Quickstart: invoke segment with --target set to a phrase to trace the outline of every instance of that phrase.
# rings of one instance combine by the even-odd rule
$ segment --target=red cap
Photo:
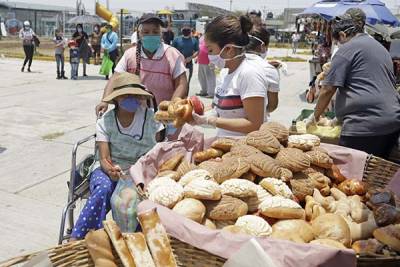
[[[196,114],[201,115],[205,114],[204,113],[204,105],[200,99],[196,96],[191,96],[189,99],[190,103],[192,104],[193,110],[194,110]]]

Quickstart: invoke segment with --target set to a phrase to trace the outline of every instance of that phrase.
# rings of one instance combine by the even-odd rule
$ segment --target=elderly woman
[[[112,86],[113,90],[103,101],[114,104],[115,108],[106,113],[102,118],[98,120],[96,127],[96,140],[99,150],[90,180],[90,196],[75,225],[70,239],[83,239],[90,229],[97,229],[102,228],[102,223],[110,209],[110,199],[117,183],[123,173],[143,155],[147,153],[156,143],[156,133],[162,129],[162,125],[155,122],[154,117],[154,110],[150,108],[146,105],[148,99],[153,97],[140,82],[139,77],[133,74],[127,73],[123,73],[113,80]]]

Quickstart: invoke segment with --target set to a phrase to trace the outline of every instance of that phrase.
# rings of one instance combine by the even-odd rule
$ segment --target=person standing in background
[[[298,44],[300,39],[300,35],[298,33],[294,32],[292,35],[292,50],[293,54],[296,54],[297,52]]]
[[[76,42],[77,46],[79,49],[79,59],[82,59],[83,67],[83,76],[85,77],[87,76],[86,71],[86,64],[88,61],[89,53],[89,49],[88,40],[89,38],[87,33],[83,31],[83,25],[81,24],[77,24],[76,30],[72,37]]]
[[[186,69],[190,70],[189,71],[188,85],[188,89],[189,91],[190,83],[193,73],[193,59],[197,57],[199,49],[199,43],[197,39],[193,37],[192,36],[192,32],[190,27],[186,26],[184,26],[182,30],[182,34],[183,36],[177,38],[173,41],[172,46],[182,53],[185,59]]]
[[[164,31],[162,37],[165,44],[171,45],[171,44],[173,41],[175,37],[170,24],[168,24],[167,29],[165,32]]]
[[[199,52],[197,59],[197,62],[199,66],[198,71],[198,76],[199,82],[201,86],[201,91],[196,95],[209,98],[214,98],[214,93],[216,85],[216,76],[214,71],[214,67],[210,66],[210,62],[208,56],[208,51],[207,47],[205,43],[204,36],[200,37]]]
[[[103,34],[101,41],[101,48],[105,51],[103,52],[108,54],[111,61],[113,61],[112,71],[113,75],[115,71],[116,61],[119,55],[118,54],[118,37],[117,33],[113,31],[112,26],[113,25],[107,24],[106,27],[106,33]],[[106,76],[106,80],[108,80],[109,76],[107,74]]]
[[[57,67],[57,79],[68,79],[65,75],[64,65],[64,53],[66,45],[67,40],[64,38],[63,34],[60,30],[56,29],[55,32],[55,38],[54,36],[53,41],[55,44],[55,56]]]
[[[24,21],[23,26],[19,33],[19,38],[22,39],[24,52],[25,53],[25,57],[23,65],[20,72],[24,72],[25,67],[28,62],[28,72],[31,72],[31,65],[33,60],[34,48],[34,38],[35,34],[33,30],[31,29],[30,22],[28,21]]]
[[[99,65],[100,63],[100,59],[101,41],[101,37],[102,35],[100,31],[100,25],[95,25],[94,28],[93,32],[90,36],[90,42],[92,49],[93,53],[94,63],[95,65]]]
[[[80,59],[79,50],[77,47],[77,44],[75,40],[71,40],[68,44],[68,45],[70,49],[70,55],[71,73],[71,79],[73,80],[77,80],[78,76],[78,71],[79,63]]]

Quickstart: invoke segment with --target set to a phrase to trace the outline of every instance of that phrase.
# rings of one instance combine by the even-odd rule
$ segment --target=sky
[[[316,0],[232,0],[232,10],[250,10],[255,9],[264,10],[264,6],[267,11],[271,11],[278,14],[286,7],[307,7],[318,1]],[[131,10],[144,11],[153,11],[167,7],[178,9],[185,9],[185,4],[189,0],[109,0],[110,4],[110,8],[114,10],[124,8]],[[15,0],[21,2],[68,6],[75,7],[76,0]],[[229,9],[230,4],[230,0],[192,0],[192,2],[207,4]],[[400,5],[400,0],[382,0],[391,10],[397,10],[397,5]],[[95,0],[82,0],[87,10],[93,10]],[[105,5],[107,0],[99,0],[99,2]]]

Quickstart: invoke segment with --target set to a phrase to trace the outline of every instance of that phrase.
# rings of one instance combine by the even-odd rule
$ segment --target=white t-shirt
[[[177,59],[173,73],[173,79],[175,79],[181,75],[182,73],[186,73],[186,68],[182,58]],[[126,58],[126,54],[124,54],[119,61],[115,69],[115,72],[122,73],[122,72],[126,72],[128,68],[126,62],[127,62]],[[167,44],[161,43],[159,48],[157,50],[152,59],[157,60],[162,58],[166,49],[168,46]],[[141,57],[144,58],[148,58],[146,54],[145,54],[142,49],[141,53]]]
[[[266,98],[266,91],[264,73],[262,68],[258,68],[248,61],[250,59],[245,58],[239,67],[233,72],[229,74],[227,69],[221,70],[217,82],[215,93],[214,101],[213,101],[218,117],[227,118],[246,118],[246,116],[242,101],[247,98],[258,97]],[[243,136],[244,134],[238,132],[234,132],[222,129],[218,129],[217,136]],[[265,113],[265,107],[260,107],[260,112]]]
[[[139,139],[141,138],[142,134],[145,115],[145,108],[141,107],[135,112],[134,118],[132,122],[128,127],[124,128],[121,124],[117,117],[117,122],[119,129],[122,134],[125,134],[133,137]],[[102,118],[97,121],[96,128],[96,141],[101,142],[109,142],[109,135],[105,126],[104,119]],[[157,133],[158,132],[164,129],[164,125],[156,121],[153,122],[156,124]]]

